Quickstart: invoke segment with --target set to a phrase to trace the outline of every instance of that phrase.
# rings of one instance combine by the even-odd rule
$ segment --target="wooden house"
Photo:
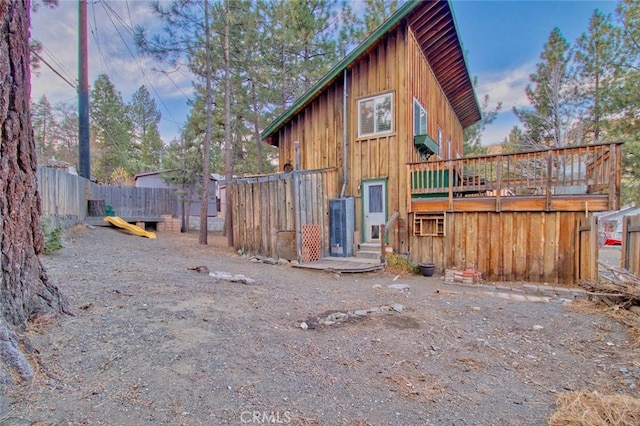
[[[464,129],[478,121],[481,116],[450,1],[414,1],[407,2],[263,132],[263,140],[279,148],[280,171],[291,166],[296,170],[336,170],[337,176],[324,191],[332,197],[353,197],[355,201],[355,223],[354,244],[360,250],[379,250],[388,244],[397,252],[408,254],[416,262],[434,262],[438,269],[476,267],[488,279],[569,282],[577,278],[580,260],[575,245],[579,236],[578,219],[593,211],[614,209],[618,206],[620,145],[612,144],[509,155],[462,158]],[[325,232],[323,254],[328,252]]]

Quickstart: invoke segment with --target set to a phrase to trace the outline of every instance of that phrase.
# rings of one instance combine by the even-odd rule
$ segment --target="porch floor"
[[[354,273],[361,273],[374,271],[383,269],[383,265],[381,264],[379,259],[370,259],[351,257],[326,257],[317,261],[293,265],[294,267],[308,269],[321,270],[327,272]]]

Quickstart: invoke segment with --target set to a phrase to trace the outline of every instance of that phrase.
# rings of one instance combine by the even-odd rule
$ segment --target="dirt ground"
[[[211,233],[209,246],[199,246],[197,234],[159,234],[156,240],[134,237],[113,229],[76,227],[65,235],[65,249],[44,259],[50,276],[68,298],[75,315],[31,325],[27,333],[39,354],[40,368],[34,383],[3,389],[0,424],[15,425],[66,424],[72,425],[233,424],[377,425],[544,425],[555,408],[555,395],[568,390],[616,392],[637,396],[640,377],[639,351],[631,345],[625,327],[604,316],[587,313],[560,299],[523,301],[481,289],[444,284],[441,277],[399,277],[381,272],[338,275],[254,262],[227,249],[223,238]],[[233,283],[188,269],[198,266],[256,279],[254,284]],[[329,325],[316,323],[336,311],[348,314],[348,320]],[[410,290],[391,290],[389,284],[409,284]],[[360,317],[353,313],[361,309],[371,311]]]

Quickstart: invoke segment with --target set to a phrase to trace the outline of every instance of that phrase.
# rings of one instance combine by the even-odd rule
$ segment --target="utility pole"
[[[91,179],[90,164],[89,124],[89,105],[88,82],[88,62],[87,31],[87,0],[79,0],[79,37],[78,100],[79,134],[79,169],[80,175],[87,179]]]

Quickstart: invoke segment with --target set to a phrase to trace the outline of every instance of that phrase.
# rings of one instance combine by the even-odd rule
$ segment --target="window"
[[[415,213],[414,220],[414,235],[419,236],[423,236],[442,237],[446,236],[446,230],[445,223],[446,217],[444,213],[438,214]]]
[[[418,101],[418,100],[414,98],[414,136],[427,134],[427,112]]]
[[[384,133],[390,133],[392,130],[392,115],[393,111],[392,98],[392,94],[387,94],[361,100],[358,102],[359,118],[359,127],[358,136],[374,135]]]
[[[443,155],[443,134],[441,129],[439,127],[438,130],[438,141],[437,139],[438,147],[438,155],[441,159]]]

